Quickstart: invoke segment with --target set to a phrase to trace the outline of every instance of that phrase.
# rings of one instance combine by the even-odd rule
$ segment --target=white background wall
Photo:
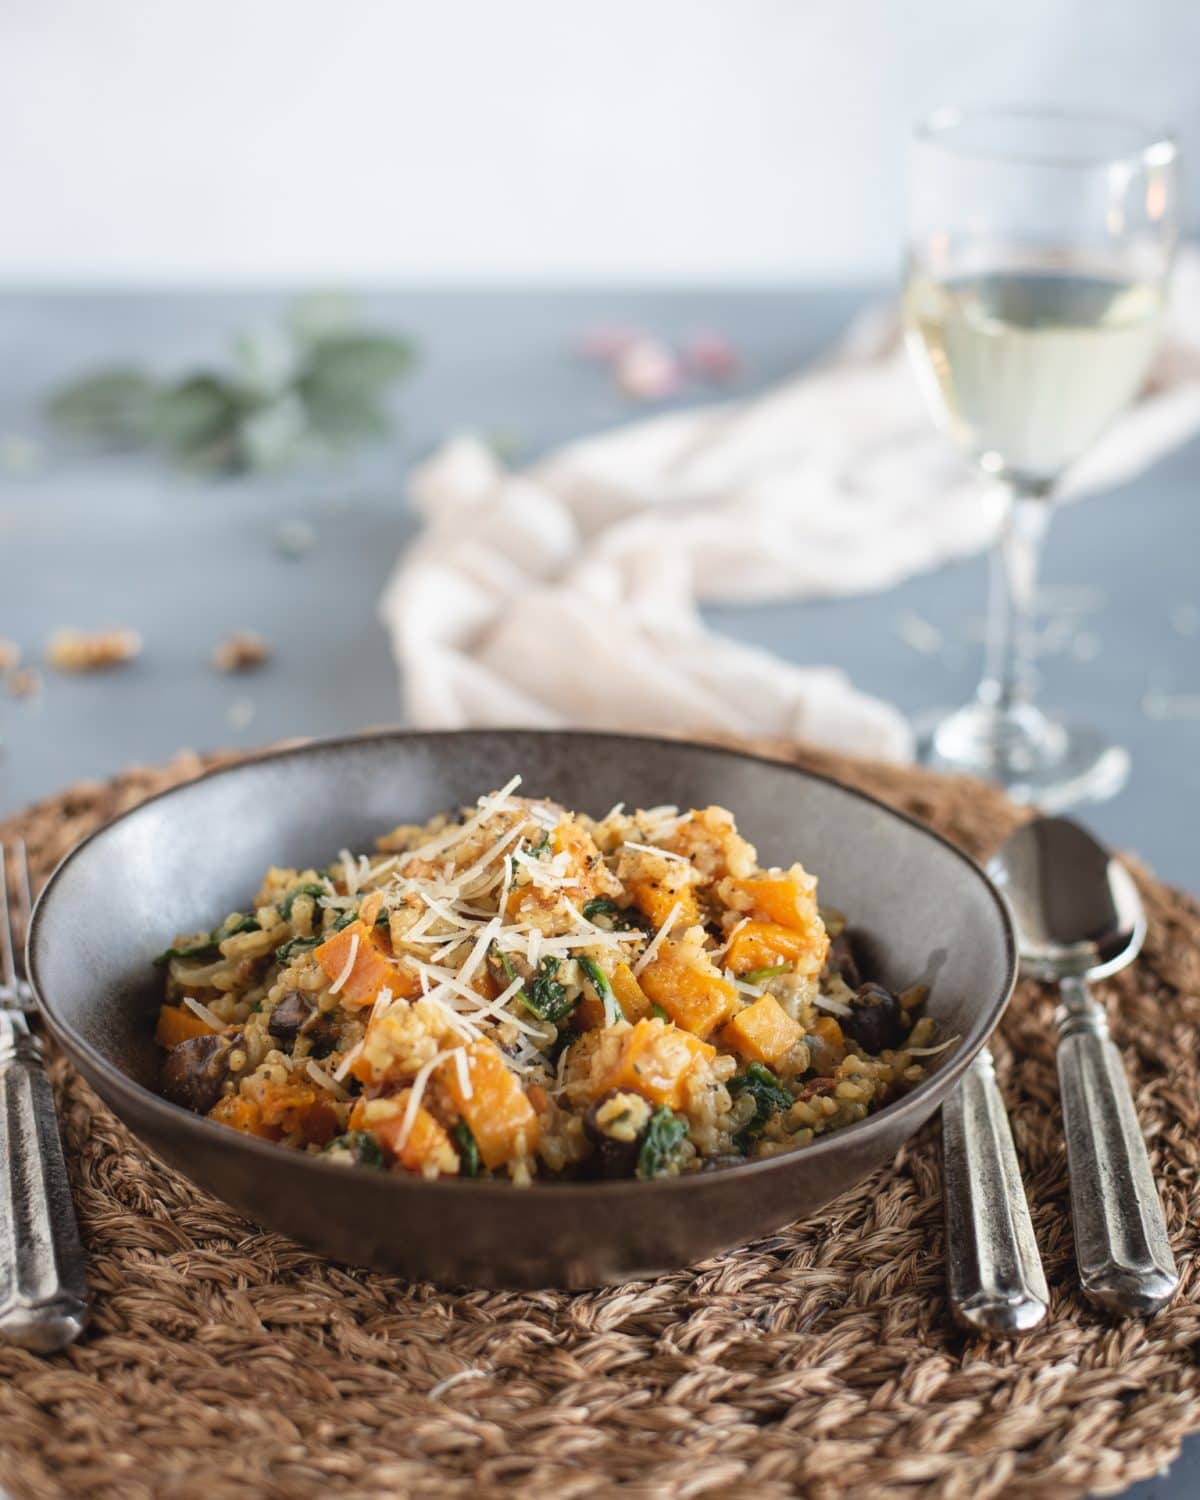
[[[1113,107],[1173,122],[1200,152],[1200,4],[1195,0],[546,0],[3,0],[0,36],[0,279],[44,282],[243,281],[249,280],[704,281],[881,275],[894,265],[905,122],[940,101],[1036,99]]]

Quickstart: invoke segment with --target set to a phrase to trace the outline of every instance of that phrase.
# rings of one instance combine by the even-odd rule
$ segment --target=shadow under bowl
[[[979,867],[944,839],[863,794],[791,766],[723,748],[614,733],[491,731],[391,732],[302,745],[222,769],[150,799],[85,840],[60,865],[37,903],[29,932],[29,969],[48,1027],[100,1096],[150,1151],[250,1218],[345,1263],[364,1264],[447,1285],[584,1287],[675,1269],[817,1211],[889,1159],[943,1101],[998,1022],[1015,983],[1015,943],[1005,907]],[[349,1168],[234,1131],[166,1102],[156,1091],[161,1055],[152,1038],[163,978],[150,961],[171,937],[242,907],[269,865],[322,866],[339,847],[368,848],[381,831],[473,800],[520,771],[524,790],[600,816],[612,805],[728,806],[765,865],[801,862],[819,877],[822,903],[847,912],[871,977],[895,989],[923,980],[932,986],[926,1008],[942,1036],[960,1038],[911,1094],[864,1120],[790,1153],[659,1181],[539,1182],[522,1191],[503,1181],[433,1181]]]

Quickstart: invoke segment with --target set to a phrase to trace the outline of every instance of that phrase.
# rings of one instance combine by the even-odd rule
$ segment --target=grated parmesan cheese
[[[349,1073],[354,1063],[362,1052],[365,1042],[365,1038],[353,1045],[344,1056],[333,1074],[333,1078],[340,1083]]]
[[[190,996],[185,996],[182,1001],[183,1005],[199,1018],[203,1020],[216,1031],[222,1031],[227,1024],[215,1012],[201,1002]]]
[[[399,856],[402,867],[417,858],[426,860],[455,846],[481,826],[507,803],[508,796],[521,784],[521,777],[515,774],[499,792],[480,798],[477,804],[478,811],[463,823],[452,827]]]
[[[725,942],[717,952],[713,955],[714,961],[718,961],[725,956],[738,932],[751,920],[749,915],[740,919],[729,932]]]
[[[394,1147],[395,1154],[399,1156],[408,1140],[429,1078],[434,1068],[453,1054],[453,1049],[447,1049],[438,1052],[418,1070],[411,1086],[411,1091],[402,1120],[399,1134]]]
[[[308,1074],[317,1084],[333,1094],[337,1099],[344,1100],[349,1097],[347,1091],[341,1087],[340,1083],[313,1059],[307,1059],[306,1064],[306,1070]]]
[[[652,854],[662,858],[686,864],[691,864],[687,857],[678,853],[664,849],[660,847],[641,843],[630,840],[625,840],[622,847]]]
[[[335,994],[340,992],[342,987],[350,976],[356,962],[360,941],[360,934],[356,932],[351,935],[351,944],[345,964],[334,983],[330,987],[330,992]]]
[[[635,977],[643,971],[655,956],[682,910],[682,904],[676,901],[668,915],[652,939],[644,952],[634,965],[632,971]]]
[[[903,1047],[897,1050],[903,1051],[914,1057],[930,1056],[938,1054],[956,1043],[962,1038],[956,1035],[939,1044],[926,1047],[915,1048]]]
[[[380,990],[372,1007],[371,1013],[367,1023],[368,1027],[390,1006],[393,1000],[393,991],[385,984]]]

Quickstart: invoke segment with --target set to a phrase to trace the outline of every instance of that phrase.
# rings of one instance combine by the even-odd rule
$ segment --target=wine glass
[[[914,130],[907,190],[907,261],[903,311],[906,341],[934,419],[977,466],[1006,490],[1005,518],[993,558],[985,671],[973,702],[938,722],[922,743],[923,759],[942,767],[987,776],[1019,799],[1052,808],[1116,793],[1128,774],[1128,755],[1092,728],[1063,725],[1032,700],[1032,630],[1039,557],[1058,479],[1139,392],[1158,342],[1170,266],[1177,237],[1180,153],[1171,138],[1124,119],[1022,109],[942,110],[919,123]]]

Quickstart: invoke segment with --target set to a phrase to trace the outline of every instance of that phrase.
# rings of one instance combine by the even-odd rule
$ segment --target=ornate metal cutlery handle
[[[43,1067],[40,1046],[19,1010],[0,1009],[0,1316],[0,1337],[40,1353],[56,1352],[78,1337],[87,1319],[85,1261],[77,1227],[49,1081]]]
[[[997,1084],[992,1056],[987,1048],[980,1052],[942,1111],[947,1271],[951,1308],[958,1322],[972,1330],[1001,1335],[1032,1329],[1044,1319],[1048,1308],[1048,1292],[1007,1116]]]
[[[1172,1299],[1179,1279],[1145,1145],[1120,1054],[1111,1041],[1104,1012],[1082,979],[1061,981],[1061,1003],[1056,1014],[1058,1033],[1057,1061],[1068,1161],[1071,1206],[1078,1271],[1083,1292],[1097,1304],[1126,1314],[1150,1314]]]

